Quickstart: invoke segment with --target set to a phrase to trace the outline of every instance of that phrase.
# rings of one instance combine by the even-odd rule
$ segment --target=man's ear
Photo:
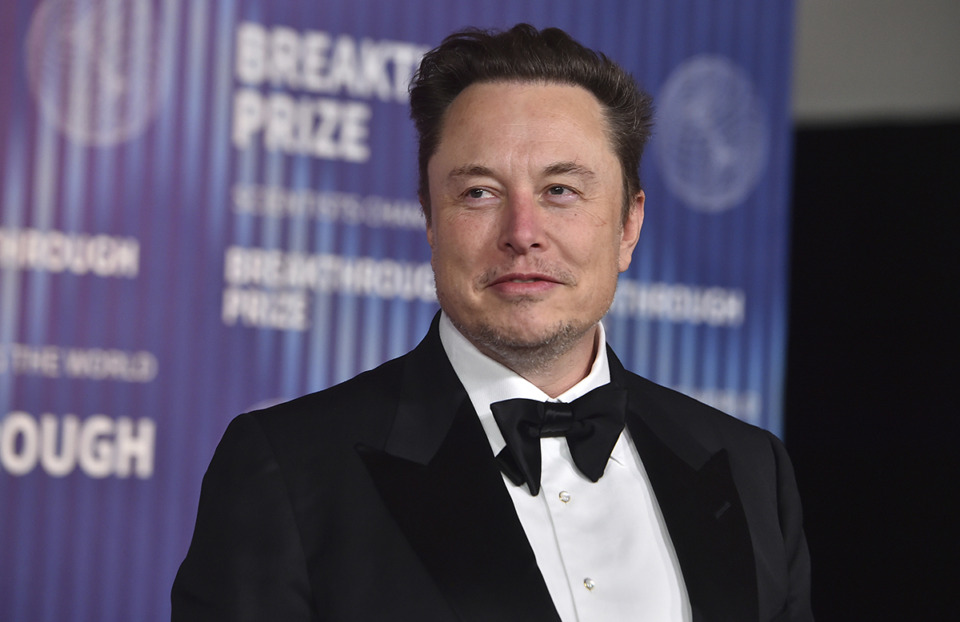
[[[619,271],[624,272],[629,268],[632,258],[632,254],[638,242],[641,229],[643,224],[645,195],[641,189],[634,197],[621,231],[619,258]]]

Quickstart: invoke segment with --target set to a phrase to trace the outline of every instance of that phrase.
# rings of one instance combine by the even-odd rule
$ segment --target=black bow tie
[[[526,482],[532,495],[537,496],[540,488],[541,462],[540,438],[565,436],[572,457],[578,469],[593,482],[598,481],[603,474],[611,452],[624,426],[627,392],[608,383],[569,403],[545,402],[520,398],[491,403],[492,412],[507,445],[496,457],[505,474],[517,485]]]

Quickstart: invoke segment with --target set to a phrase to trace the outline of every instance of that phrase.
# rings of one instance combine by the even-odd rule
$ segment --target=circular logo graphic
[[[741,203],[755,187],[765,168],[767,159],[769,128],[764,108],[745,72],[725,57],[704,55],[691,58],[678,67],[668,79],[660,95],[657,110],[656,146],[659,163],[668,188],[692,208],[707,212],[720,212]]]
[[[26,40],[26,68],[31,91],[43,115],[69,137],[85,145],[108,146],[128,140],[142,133],[157,113],[163,96],[160,77],[161,63],[171,57],[162,53],[162,36],[154,0],[47,0],[38,6],[32,17]]]

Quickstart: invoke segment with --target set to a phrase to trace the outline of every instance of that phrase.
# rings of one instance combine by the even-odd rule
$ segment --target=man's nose
[[[499,247],[503,250],[508,250],[518,254],[524,254],[537,249],[542,250],[546,247],[545,224],[545,213],[534,197],[525,194],[518,196],[510,196],[504,205],[501,215]]]

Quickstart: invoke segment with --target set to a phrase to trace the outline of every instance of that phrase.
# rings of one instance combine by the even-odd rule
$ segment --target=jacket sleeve
[[[774,436],[770,435],[776,464],[778,497],[777,501],[781,532],[783,536],[789,582],[786,609],[778,619],[796,622],[808,622],[814,620],[811,605],[811,564],[806,540],[803,528],[801,501],[792,464],[782,443]]]
[[[196,526],[190,547],[176,577],[171,593],[173,622],[282,620],[294,622],[318,619],[311,594],[305,559],[289,499],[276,459],[255,418],[249,415],[240,415],[228,426],[203,479]]]

